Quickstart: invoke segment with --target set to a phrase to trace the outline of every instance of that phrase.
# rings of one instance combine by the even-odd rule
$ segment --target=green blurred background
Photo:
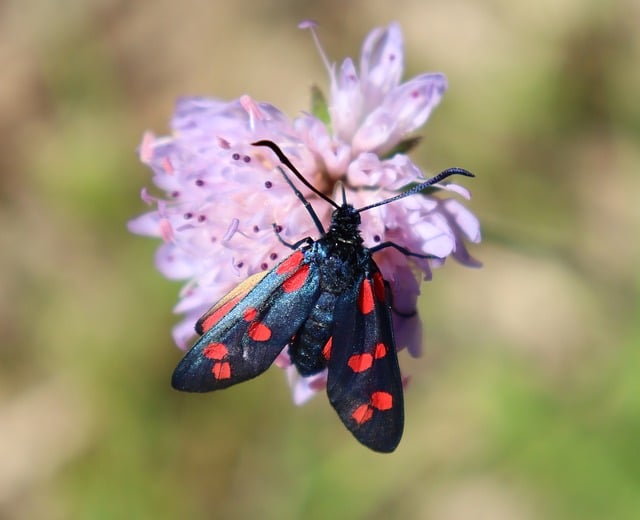
[[[0,267],[0,518],[249,518],[565,519],[638,518],[640,514],[640,324],[639,316],[640,148],[640,5],[635,0],[453,1],[157,1],[6,1],[0,4]],[[406,395],[407,431],[397,452],[383,457],[356,444],[321,395],[303,408],[294,408],[282,373],[275,369],[254,381],[215,395],[193,396],[171,391],[168,378],[180,356],[170,337],[179,286],[156,273],[152,259],[159,242],[127,234],[126,221],[147,209],[138,198],[141,187],[150,184],[150,172],[138,162],[135,151],[145,129],[165,134],[176,96],[200,94],[230,99],[245,93],[278,106],[292,116],[309,106],[309,85],[326,85],[326,74],[308,33],[295,29],[304,17],[319,20],[321,38],[332,60],[357,55],[368,30],[397,19],[405,31],[408,77],[423,71],[445,71],[451,87],[422,133],[426,139],[413,158],[430,173],[455,164],[475,171],[470,206],[482,221],[485,241],[471,250],[486,266],[474,271],[448,262],[423,289],[421,307],[427,342],[423,359],[400,359],[413,381]]]

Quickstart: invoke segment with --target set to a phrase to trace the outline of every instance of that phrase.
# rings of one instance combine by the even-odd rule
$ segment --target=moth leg
[[[286,241],[282,238],[279,230],[279,226],[274,223],[272,225],[275,233],[278,239],[282,244],[293,250],[299,249],[297,248],[304,243],[306,243],[309,245],[313,243],[313,241],[310,237],[306,237],[292,244]]]
[[[442,260],[442,258],[435,255],[421,254],[412,252],[405,248],[393,242],[384,242],[369,249],[371,253],[373,253],[389,247],[391,247],[397,250],[407,256],[409,256],[426,259],[433,259]]]

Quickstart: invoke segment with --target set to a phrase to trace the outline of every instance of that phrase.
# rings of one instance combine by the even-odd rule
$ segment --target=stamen
[[[143,139],[139,149],[139,153],[140,159],[144,164],[149,164],[153,157],[153,146],[155,142],[155,135],[150,132],[144,132]]]
[[[157,200],[156,198],[149,194],[148,190],[144,187],[141,191],[141,198],[145,203],[149,205],[153,203]]]
[[[331,77],[332,74],[332,68],[325,51],[324,50],[317,35],[316,28],[318,25],[318,23],[312,20],[303,20],[298,26],[299,29],[307,29],[311,31],[313,39],[317,49],[328,72]]]
[[[235,218],[233,218],[230,224],[230,226],[223,238],[223,242],[228,242],[233,236],[237,231],[239,226],[239,219]]]
[[[166,244],[172,241],[174,236],[173,233],[173,229],[170,223],[167,219],[162,219],[159,224],[162,239]]]
[[[259,107],[255,101],[251,97],[247,95],[240,96],[240,104],[245,110],[249,116],[249,124],[251,131],[255,130],[255,122],[264,119],[264,117]]]
[[[162,167],[168,175],[169,174],[173,174],[174,170],[173,166],[169,158],[165,157],[162,161]]]

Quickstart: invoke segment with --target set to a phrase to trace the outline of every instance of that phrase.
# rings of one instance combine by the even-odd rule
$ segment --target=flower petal
[[[468,240],[474,243],[479,243],[481,240],[480,224],[478,218],[459,202],[455,199],[446,199],[443,203],[446,212],[453,220],[458,228]]]
[[[424,74],[413,79],[389,92],[380,106],[370,113],[354,136],[352,145],[355,152],[370,150],[383,151],[390,149],[401,140],[403,136],[423,125],[433,109],[439,103],[446,88],[446,77],[441,74]]]
[[[146,236],[159,237],[161,236],[161,230],[160,226],[161,218],[157,211],[153,211],[141,215],[127,222],[127,229],[132,233],[138,234]]]
[[[327,374],[326,370],[312,376],[306,377],[301,377],[293,365],[286,369],[287,376],[290,387],[292,388],[294,404],[301,405],[305,403],[313,397],[320,391],[326,388]]]
[[[373,106],[378,104],[388,92],[399,84],[402,75],[404,54],[402,33],[399,25],[393,22],[386,29],[378,28],[370,32],[363,45],[360,65],[361,79],[368,106]]]
[[[183,251],[177,248],[172,244],[163,244],[158,250],[156,254],[156,266],[161,273],[168,278],[174,280],[188,279],[196,274],[195,264],[192,259]]]
[[[341,140],[345,142],[350,141],[358,126],[361,120],[363,108],[363,97],[359,78],[352,60],[348,58],[344,60],[337,75],[333,72],[331,80],[331,98],[329,109],[334,134]]]

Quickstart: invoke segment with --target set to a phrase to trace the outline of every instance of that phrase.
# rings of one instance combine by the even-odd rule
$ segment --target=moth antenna
[[[288,158],[276,144],[269,140],[261,140],[250,144],[257,146],[264,146],[269,148],[276,154],[279,159],[302,183],[314,193],[332,206],[337,209],[340,206],[308,182],[304,177],[295,167]]]
[[[294,192],[296,196],[303,204],[305,208],[310,215],[316,227],[322,236],[326,233],[319,218],[315,212],[313,208],[309,202],[304,196],[296,187],[291,180],[282,167],[278,165],[277,168],[281,173],[285,179],[288,184]]]
[[[390,203],[395,201],[418,193],[428,187],[438,183],[448,177],[454,175],[461,175],[469,177],[475,177],[474,174],[462,168],[453,167],[445,170],[436,175],[424,182],[415,186],[407,191],[395,196],[378,202],[358,209],[357,212],[360,213],[373,208]]]

